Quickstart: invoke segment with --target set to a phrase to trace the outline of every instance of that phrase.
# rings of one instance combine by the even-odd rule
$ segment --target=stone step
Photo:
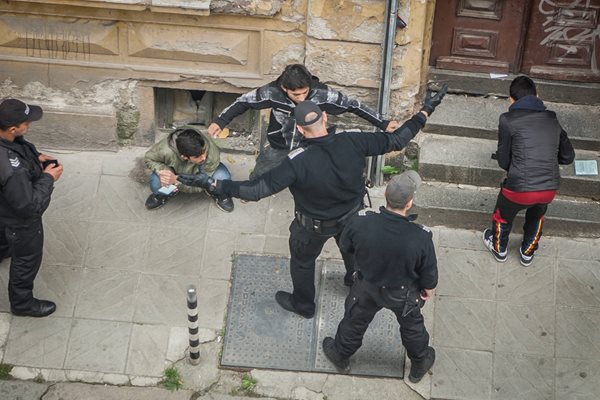
[[[415,199],[415,207],[411,212],[419,213],[418,222],[428,226],[436,226],[440,225],[468,229],[483,230],[489,226],[499,189],[490,187],[480,187],[425,181],[418,190]],[[544,234],[571,237],[575,236],[600,237],[600,203],[592,200],[565,196],[557,196],[548,209],[544,226]],[[524,219],[524,212],[520,212],[513,224],[513,231],[520,234]]]
[[[491,155],[496,149],[497,141],[475,138],[455,137],[431,134],[422,134],[419,156],[419,172],[425,180],[433,180],[443,182],[480,186],[497,187],[504,178],[505,173],[497,164],[496,160],[491,159]],[[574,164],[560,167],[561,175],[560,195],[600,199],[600,176],[575,176]],[[576,150],[576,159],[585,160],[595,160],[600,163],[600,153],[591,151]]]
[[[442,103],[430,117],[424,129],[425,132],[464,137],[472,137],[496,140],[499,116],[508,110],[509,103],[506,98],[490,97],[478,97],[448,94]],[[555,111],[562,126],[568,134],[573,146],[577,149],[600,151],[600,130],[597,125],[597,121],[600,121],[600,108],[596,105],[578,105],[559,103],[545,102],[548,109]]]
[[[428,79],[431,82],[442,83],[448,83],[450,93],[465,93],[475,95],[495,95],[503,97],[507,97],[510,84],[517,75],[510,74],[505,77],[497,78],[491,78],[489,74],[483,73],[476,73],[446,70],[429,68]],[[600,104],[600,83],[594,83],[573,82],[559,81],[554,81],[535,79],[536,84],[540,97],[546,101],[574,104]]]

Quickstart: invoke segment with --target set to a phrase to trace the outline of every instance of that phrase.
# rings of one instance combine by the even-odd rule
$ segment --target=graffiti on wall
[[[554,46],[553,58],[559,63],[563,62],[568,63],[581,57],[594,71],[598,70],[596,63],[595,48],[595,41],[600,38],[600,25],[598,25],[598,15],[600,8],[592,4],[593,0],[574,0],[557,2],[553,0],[539,0],[538,10],[545,18],[543,25],[545,34],[540,42],[541,46]]]
[[[47,57],[57,59],[76,59],[89,61],[91,53],[91,41],[89,35],[69,32],[43,31],[27,31],[25,37],[25,46],[27,56],[38,57]]]

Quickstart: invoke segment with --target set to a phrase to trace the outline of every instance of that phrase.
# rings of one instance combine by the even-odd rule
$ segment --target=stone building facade
[[[33,0],[0,0],[0,98],[15,97],[43,106],[46,112],[44,119],[31,130],[32,139],[46,148],[116,150],[122,145],[147,145],[153,142],[160,129],[187,122],[207,122],[239,94],[276,78],[286,64],[303,63],[324,82],[375,107],[379,88],[386,1],[382,0]],[[392,72],[391,117],[404,118],[412,112],[424,82],[430,43],[434,1],[418,0],[400,0],[398,13],[408,24],[407,29],[397,30]],[[248,116],[236,126],[241,130],[260,130],[260,118]],[[195,102],[189,91],[201,91],[205,96]],[[340,121],[355,124],[361,120],[351,119]]]

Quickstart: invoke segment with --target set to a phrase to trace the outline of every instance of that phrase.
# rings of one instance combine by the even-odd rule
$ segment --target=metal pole
[[[379,90],[378,103],[378,112],[386,119],[389,115],[389,108],[391,89],[392,72],[393,52],[395,44],[396,23],[398,7],[398,0],[389,0],[386,5],[386,30],[383,45],[381,75],[381,82]],[[368,162],[371,168],[369,170],[369,179],[376,185],[382,185],[383,182],[382,169],[384,161],[384,156],[379,155],[374,163]]]
[[[189,338],[189,362],[193,365],[198,365],[200,361],[199,335],[197,298],[196,287],[190,284],[187,291],[188,324]]]

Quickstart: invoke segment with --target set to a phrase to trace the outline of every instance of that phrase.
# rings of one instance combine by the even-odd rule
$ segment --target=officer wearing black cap
[[[186,185],[199,186],[215,191],[220,195],[237,197],[245,200],[256,201],[288,188],[292,194],[295,204],[295,217],[290,226],[289,248],[291,257],[290,268],[293,285],[293,293],[281,291],[276,293],[276,301],[285,309],[311,319],[315,312],[315,288],[314,281],[315,261],[327,240],[332,237],[339,243],[340,234],[349,217],[363,207],[365,157],[379,155],[404,148],[425,124],[427,116],[439,105],[448,88],[444,88],[434,96],[428,93],[422,110],[407,121],[392,133],[376,133],[344,132],[331,135],[326,128],[327,114],[311,101],[300,102],[294,109],[295,120],[303,139],[300,148],[293,150],[281,164],[252,181],[237,181],[225,180],[214,183],[206,175],[179,176],[179,180]],[[353,256],[342,249],[342,255],[346,268],[345,284],[352,285]]]
[[[31,123],[42,118],[43,112],[39,106],[29,105],[15,99],[8,99],[0,102],[0,259],[10,256],[11,260],[8,289],[11,311],[14,315],[38,317],[47,316],[55,311],[56,305],[50,301],[33,298],[33,283],[41,264],[43,251],[43,236],[42,215],[49,205],[54,184],[61,176],[64,167],[51,157],[38,152],[34,145],[23,139]]]
[[[408,171],[392,178],[385,191],[386,207],[381,207],[379,213],[363,210],[349,220],[340,240],[340,248],[355,255],[356,281],[346,299],[344,316],[338,327],[336,338],[326,337],[323,342],[324,353],[338,369],[348,373],[350,366],[349,358],[361,347],[363,337],[369,325],[379,310],[386,308],[394,312],[399,323],[402,341],[411,360],[410,381],[417,383],[433,365],[435,358],[435,350],[428,346],[429,338],[420,309],[425,301],[431,298],[438,279],[437,263],[430,230],[413,222],[414,217],[406,215],[413,203],[413,197],[422,179],[415,171]]]

